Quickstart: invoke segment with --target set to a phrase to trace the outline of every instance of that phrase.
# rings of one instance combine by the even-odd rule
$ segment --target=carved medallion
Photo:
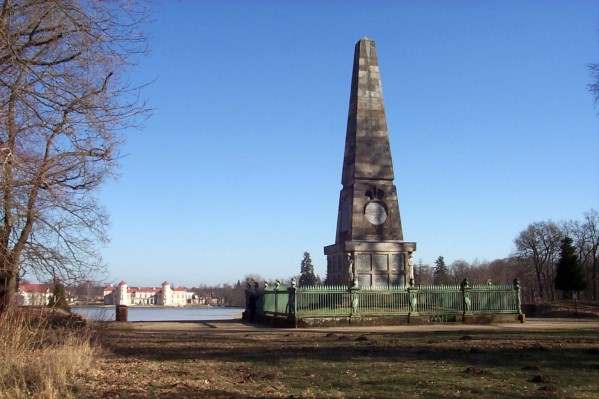
[[[374,225],[381,225],[386,221],[387,217],[387,213],[385,208],[382,203],[374,201],[368,203],[365,208],[365,216],[368,221],[369,222]]]

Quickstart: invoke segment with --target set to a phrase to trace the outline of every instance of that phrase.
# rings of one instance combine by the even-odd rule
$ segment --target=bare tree
[[[450,268],[451,273],[453,277],[454,283],[460,283],[466,278],[472,279],[471,267],[469,263],[462,259],[458,259],[451,263]]]
[[[599,262],[599,214],[596,210],[592,209],[589,212],[585,213],[582,225],[582,229],[585,233],[585,237],[587,241],[588,256],[586,260],[590,261],[591,269],[591,287],[593,300],[597,300],[597,270]]]
[[[0,16],[0,159],[2,163],[0,186],[1,219],[0,234],[0,309],[8,303],[16,289],[18,275],[26,271],[58,275],[63,279],[78,277],[102,265],[95,244],[106,240],[107,216],[94,197],[94,192],[112,173],[118,159],[123,129],[138,123],[147,110],[139,100],[139,88],[133,87],[126,81],[124,72],[136,54],[144,52],[146,44],[143,36],[138,32],[141,14],[127,3],[77,0],[6,0],[1,3]]]
[[[576,254],[580,263],[585,269],[587,283],[587,298],[597,299],[597,272],[599,249],[599,214],[592,209],[585,213],[582,221],[575,220],[571,220],[564,222],[562,228],[565,233],[573,239],[573,243],[576,249]]]
[[[433,268],[429,265],[423,263],[422,259],[419,259],[418,264],[414,267],[415,277],[415,283],[417,284],[428,285],[433,284]]]
[[[589,89],[594,97],[596,103],[599,102],[599,64],[589,64],[589,69],[591,73],[593,79],[593,83],[589,84]]]
[[[549,294],[554,297],[553,282],[555,272],[554,267],[555,261],[559,251],[560,240],[563,234],[558,226],[554,222],[538,222],[530,224],[526,229],[522,231],[514,241],[517,250],[517,254],[521,259],[529,261],[534,268],[537,281],[539,296],[543,300]]]

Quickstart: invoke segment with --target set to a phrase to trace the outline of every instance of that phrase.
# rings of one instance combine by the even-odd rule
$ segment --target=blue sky
[[[144,94],[155,111],[142,130],[128,132],[119,179],[104,186],[100,198],[111,215],[111,243],[102,249],[111,280],[123,279],[136,284],[157,284],[166,279],[182,285],[233,282],[252,272],[269,277],[286,277],[298,272],[303,250],[310,251],[319,274],[327,270],[322,247],[334,242],[354,43],[366,34],[377,43],[405,239],[419,243],[415,257],[429,263],[442,254],[449,261],[506,257],[513,249],[513,237],[529,223],[537,220],[577,218],[590,208],[599,208],[599,143],[597,110],[585,86],[591,81],[586,64],[599,61],[599,5],[592,1],[413,2],[313,1],[240,1],[160,2],[150,4],[152,19],[146,26],[151,51],[130,74],[135,82],[153,81]]]

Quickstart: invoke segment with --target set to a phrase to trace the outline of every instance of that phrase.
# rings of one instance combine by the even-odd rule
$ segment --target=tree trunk
[[[592,286],[593,284],[592,291],[592,296],[594,301],[598,300],[597,299],[597,257],[593,255],[592,275]]]
[[[17,274],[9,271],[2,271],[0,274],[0,313],[7,309],[13,301],[17,290]]]
[[[543,280],[541,275],[542,273],[540,269],[540,267],[535,261],[535,268],[538,285],[539,291],[539,296],[542,301],[544,299]]]

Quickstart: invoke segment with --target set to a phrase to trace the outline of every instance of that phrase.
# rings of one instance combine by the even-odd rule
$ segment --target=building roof
[[[23,291],[23,292],[36,293],[44,293],[49,292],[51,288],[50,284],[41,284],[27,283],[23,283],[19,285],[19,289]]]
[[[162,292],[162,288],[156,287],[129,287],[127,291],[130,293],[138,292],[142,292],[155,293]]]

